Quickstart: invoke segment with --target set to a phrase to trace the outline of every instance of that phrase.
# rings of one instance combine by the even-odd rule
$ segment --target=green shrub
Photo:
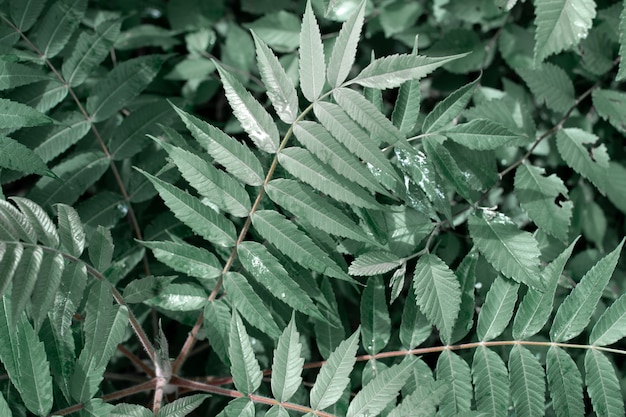
[[[476,0],[423,2],[398,0],[240,1],[172,0],[168,1],[6,0],[0,3],[0,179],[0,359],[5,377],[0,379],[0,415],[165,416],[390,416],[624,416],[622,362],[626,324],[625,268],[618,263],[624,242],[626,94],[622,92],[626,69],[626,5],[620,2],[586,0],[521,2]]]

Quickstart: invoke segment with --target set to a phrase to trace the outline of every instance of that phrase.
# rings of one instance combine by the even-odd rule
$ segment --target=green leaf
[[[576,286],[559,307],[554,318],[552,326],[550,330],[550,337],[552,342],[563,342],[572,339],[581,333],[589,323],[590,319],[603,292],[611,277],[619,259],[620,253],[626,239],[623,239],[619,245],[614,250],[599,261],[587,272]]]
[[[0,91],[14,88],[20,86],[25,85],[44,80],[48,80],[51,78],[44,73],[31,67],[13,62],[0,60]]]
[[[142,278],[131,281],[125,288],[123,292],[123,298],[128,303],[139,303],[152,298],[159,296],[165,288],[169,286],[176,277],[172,276],[154,276],[150,275]]]
[[[601,117],[606,120],[618,130],[623,133],[626,132],[626,94],[618,91],[611,90],[595,89],[592,93],[593,104],[596,110]]]
[[[577,237],[558,257],[545,267],[542,273],[543,279],[546,284],[545,291],[539,291],[533,288],[528,289],[518,308],[513,324],[513,337],[518,340],[527,339],[534,335],[541,330],[550,317],[553,307],[554,297],[560,277],[578,239]]]
[[[361,329],[357,329],[349,338],[341,342],[337,348],[333,351],[327,360],[322,366],[310,393],[310,399],[311,407],[316,410],[322,410],[336,403],[342,395],[350,380],[349,376],[355,364],[356,360],[355,354],[358,348],[358,337]]]
[[[622,295],[607,309],[602,314],[594,326],[589,337],[589,343],[598,346],[603,346],[611,344],[626,336],[626,295]]]
[[[11,295],[12,316],[16,321],[26,308],[39,275],[41,272],[41,268],[43,256],[43,251],[41,247],[37,246],[33,247],[26,247],[21,257],[15,273]],[[11,324],[15,325],[15,322]]]
[[[392,253],[385,251],[371,251],[362,254],[355,258],[351,263],[348,271],[350,275],[357,276],[369,276],[383,274],[396,268],[403,264],[405,260]]]
[[[567,164],[584,177],[593,183],[600,192],[604,194],[607,187],[608,176],[609,158],[606,148],[603,144],[589,150],[586,145],[596,143],[598,137],[593,134],[577,128],[566,128],[558,131],[556,135],[556,145],[559,152]]]
[[[405,383],[409,376],[411,369],[411,361],[403,361],[402,363],[394,365],[383,371],[375,378],[366,385],[354,398],[351,402],[346,413],[346,417],[354,417],[366,415],[373,416],[379,415],[391,401],[395,400],[398,393]]]
[[[620,57],[626,56],[626,7],[622,6],[622,11],[620,17],[618,33],[619,33],[619,45],[620,43],[619,52]],[[622,81],[626,76],[626,62],[620,59],[618,72],[616,76],[616,81]]]
[[[367,168],[351,153],[339,142],[321,125],[315,122],[309,121],[301,121],[294,125],[293,130],[296,137],[305,147],[321,161],[331,167],[339,174],[343,177],[364,187],[374,192],[386,193],[386,191]]]
[[[238,217],[247,217],[251,207],[250,198],[243,185],[205,160],[181,148],[173,146],[165,142],[160,142],[161,146],[167,151],[170,158],[184,177],[198,192],[202,196],[210,203],[231,214]]]
[[[476,410],[485,413],[490,416],[496,417],[506,415],[509,402],[509,386],[507,369],[503,361],[498,354],[486,347],[482,346],[476,349],[473,359],[472,366],[472,376],[475,389]]]
[[[401,84],[391,117],[393,123],[404,135],[408,135],[415,129],[419,115],[421,97],[420,86],[420,82],[415,80],[410,80]]]
[[[345,112],[361,126],[367,130],[373,138],[379,142],[383,142],[398,146],[401,145],[408,146],[404,136],[393,124],[390,120],[378,110],[375,105],[368,101],[365,97],[354,90],[347,88],[341,88],[333,90],[333,97]]]
[[[548,108],[557,112],[564,113],[575,104],[575,91],[573,83],[565,71],[559,66],[549,63],[544,63],[534,68],[521,68],[517,70],[520,76],[526,83],[538,102],[545,102]]]
[[[0,218],[4,224],[4,227],[12,231],[9,235],[13,236],[16,240],[21,240],[25,242],[33,244],[37,242],[37,237],[34,229],[25,216],[12,205],[8,202],[4,200],[0,200]]]
[[[196,140],[200,143],[217,162],[226,168],[229,173],[238,179],[249,185],[256,186],[263,184],[264,174],[263,169],[259,161],[254,154],[248,147],[222,132],[222,131],[174,106],[175,110],[178,114]]]
[[[67,113],[62,113],[57,117],[58,125],[44,126],[31,129],[24,133],[30,133],[26,138],[34,137],[41,138],[46,138],[33,149],[36,154],[46,163],[51,161],[87,135],[90,129],[91,124],[78,112],[71,112]]]
[[[70,87],[75,87],[81,85],[95,68],[105,59],[120,33],[121,25],[121,20],[105,20],[95,27],[95,34],[85,32],[81,33],[71,54],[63,63],[61,74]]]
[[[488,341],[496,338],[502,333],[508,324],[512,316],[517,299],[519,284],[503,277],[499,275],[491,285],[479,313],[476,332],[477,336],[480,341]]]
[[[314,109],[315,114],[323,126],[331,133],[334,138],[340,142],[356,156],[360,158],[365,162],[373,166],[374,172],[379,171],[381,177],[380,181],[384,184],[386,182],[392,185],[400,181],[397,174],[394,170],[389,161],[379,149],[377,142],[364,132],[359,125],[354,122],[338,105],[326,102],[315,102]]]
[[[365,87],[384,89],[399,87],[403,83],[410,80],[417,80],[426,76],[431,72],[445,64],[459,58],[466,56],[468,54],[462,54],[440,57],[430,57],[407,54],[397,54],[377,59],[366,67],[354,78],[345,84],[351,84],[355,83]]]
[[[303,232],[294,224],[288,220],[282,215],[274,211],[268,210],[258,210],[251,217],[252,223],[257,231],[280,251],[294,261],[304,267],[328,276],[344,280],[350,282],[354,281],[321,249]]]
[[[230,369],[236,389],[246,395],[251,394],[258,389],[262,381],[263,376],[258,362],[254,354],[251,343],[242,320],[236,311],[233,311],[230,327],[229,346],[228,351],[231,364]]]
[[[508,363],[511,395],[515,409],[516,416],[525,417],[539,416],[544,414],[545,385],[543,368],[532,352],[520,345],[515,345],[511,350]]]
[[[365,6],[366,1],[362,1],[357,9],[343,25],[336,40],[328,63],[327,76],[328,81],[331,87],[337,87],[345,81],[349,74],[355,59],[358,44],[364,20]]]
[[[303,95],[308,101],[313,102],[319,97],[324,87],[326,76],[326,64],[321,36],[318,24],[311,6],[310,0],[307,0],[305,11],[302,20],[299,42],[299,73],[300,85]]]
[[[248,282],[245,277],[238,273],[234,272],[228,272],[225,277],[223,285],[229,300],[239,313],[251,324],[276,340],[280,335],[280,331],[273,318],[270,312],[263,302],[263,301]]]
[[[380,205],[376,201],[368,192],[359,187],[355,184],[337,174],[328,166],[319,161],[305,149],[296,147],[285,148],[277,157],[281,165],[291,174],[305,183],[339,201],[359,207],[379,209]]]
[[[278,52],[293,52],[298,46],[301,27],[299,16],[281,9],[276,12],[267,14],[251,23],[243,25],[252,30],[271,47]],[[248,4],[262,4],[257,2],[251,2]]]
[[[438,329],[444,343],[448,343],[451,333],[459,312],[461,299],[461,294],[458,280],[454,274],[444,262],[435,255],[427,254],[420,257],[415,267],[413,285],[417,303],[424,314]]]
[[[475,311],[475,299],[474,295],[476,280],[476,267],[479,258],[479,254],[476,248],[472,248],[465,256],[457,268],[455,274],[460,283],[461,293],[461,302],[459,314],[454,326],[451,338],[450,343],[454,343],[466,336],[473,327]]]
[[[588,393],[595,412],[598,416],[616,417],[625,416],[624,404],[621,392],[620,383],[616,375],[615,369],[607,357],[601,352],[595,349],[588,349],[585,355],[585,381]]]
[[[29,106],[17,102],[2,98],[0,98],[0,125],[4,129],[18,129],[24,127],[28,127],[52,123],[52,119]]]
[[[539,251],[537,242],[531,234],[521,230],[507,217],[501,213],[494,213],[483,209],[471,216],[468,221],[469,225],[470,236],[481,253],[494,268],[505,276],[539,290],[544,290],[545,283],[539,274]]]
[[[38,416],[46,416],[51,411],[53,403],[52,388],[52,378],[50,374],[50,367],[43,344],[28,321],[25,315],[21,315],[20,319],[17,324],[15,340],[16,344],[13,347],[19,361],[19,377],[16,381],[16,387],[26,407],[30,411]]]
[[[440,405],[440,413],[444,416],[451,416],[464,415],[469,412],[472,401],[472,385],[470,369],[466,361],[450,350],[446,349],[438,356],[436,367],[437,381],[447,382],[449,389],[446,396],[447,400]]]
[[[64,47],[80,23],[83,17],[87,7],[87,0],[60,0],[55,2],[48,8],[46,13],[39,22],[34,37],[34,43],[43,56],[43,58],[49,59],[57,55]]]
[[[10,13],[11,19],[17,28],[22,32],[28,31],[36,21],[44,7],[46,2],[45,0],[12,0],[10,3]]]
[[[421,312],[417,306],[414,293],[409,291],[405,300],[404,308],[402,314],[402,320],[400,326],[399,336],[404,348],[409,349],[413,349],[425,341],[432,334],[432,326],[427,319]]]
[[[272,118],[259,102],[244,87],[233,75],[224,70],[221,66],[217,65],[217,69],[219,73],[225,91],[226,97],[233,111],[233,113],[245,131],[259,149],[270,154],[276,153],[279,145],[279,132]]]
[[[195,232],[207,240],[218,245],[226,247],[231,247],[235,245],[235,227],[230,221],[202,203],[201,201],[182,190],[138,168],[135,168],[149,179],[155,187],[166,204],[178,219],[187,225]]]
[[[569,201],[559,203],[555,202],[559,195],[568,196],[568,190],[559,177],[554,174],[547,177],[543,168],[533,166],[525,162],[518,167],[515,174],[515,193],[522,207],[537,226],[549,234],[563,241],[567,240],[569,227],[571,220],[573,208],[573,203]]]
[[[145,304],[174,312],[196,312],[204,308],[207,302],[208,295],[206,291],[195,283],[187,282],[189,283],[172,283],[167,286],[155,297],[144,301]]]
[[[206,303],[204,310],[204,325],[207,331],[208,337],[215,352],[224,364],[230,365],[230,360],[228,352],[231,314],[230,310],[224,299],[219,299]]]
[[[39,179],[28,195],[28,197],[40,205],[46,207],[52,204],[57,203],[74,204],[88,188],[101,178],[110,166],[110,158],[102,152],[94,151],[95,152],[76,153],[53,168],[55,177],[44,177]]]
[[[142,241],[141,244],[151,249],[155,257],[161,262],[165,264],[174,270],[203,280],[216,278],[220,276],[222,268],[216,256],[205,249],[182,242]]]
[[[536,24],[534,56],[535,63],[541,62],[550,55],[557,53],[576,45],[587,36],[588,31],[592,26],[592,22],[596,14],[595,3],[584,0],[550,0],[535,2]]]
[[[503,146],[524,144],[527,138],[519,133],[508,129],[508,128],[498,123],[482,119],[476,119],[465,123],[456,125],[445,130],[443,134],[454,141],[470,149],[483,151],[486,150],[493,150]]]
[[[200,406],[209,396],[208,394],[195,394],[180,398],[179,398],[170,403],[163,406],[158,412],[157,417],[185,417]]]
[[[4,416],[9,417],[13,417],[13,415],[10,408],[1,392],[0,394],[0,413]]]
[[[468,185],[468,179],[461,170],[456,162],[450,153],[446,148],[431,137],[425,137],[423,141],[424,150],[429,158],[427,160],[435,166],[440,175],[450,182],[461,196],[467,200],[471,200],[471,197]]]
[[[248,398],[242,397],[244,398],[238,398],[230,401],[226,407],[216,416],[218,417],[255,417],[255,407],[254,403]]]
[[[30,200],[20,197],[11,197],[28,221],[33,227],[37,235],[39,241],[52,248],[57,248],[60,242],[56,227],[49,216],[41,207]]]
[[[302,383],[302,379],[301,375],[304,362],[304,358],[301,357],[302,349],[302,345],[299,341],[300,336],[295,325],[294,314],[280,337],[273,355],[271,386],[272,392],[277,401],[283,402],[288,401],[295,393]]]
[[[553,402],[553,409],[558,417],[583,417],[585,408],[583,400],[582,378],[577,366],[571,357],[562,349],[556,346],[551,346],[546,357],[546,373],[550,395]]]
[[[237,248],[239,259],[244,267],[254,279],[268,289],[268,291],[287,304],[296,310],[304,314],[320,320],[326,320],[324,318],[307,293],[290,276],[278,259],[277,259],[268,251],[266,247],[259,243],[251,241],[246,241],[239,244]]]
[[[85,233],[80,219],[77,212],[70,206],[63,204],[56,205],[58,217],[58,227],[61,244],[70,254],[78,258],[82,253],[85,247]]]
[[[101,226],[98,226],[95,233],[91,236],[89,244],[89,257],[93,265],[97,270],[102,271],[106,270],[111,264],[114,247],[110,230],[107,229]]]
[[[422,125],[422,133],[428,133],[435,132],[444,128],[455,118],[459,115],[469,102],[472,96],[480,78],[458,89],[439,102],[434,108],[426,117]]]
[[[296,90],[291,80],[280,63],[278,59],[262,39],[260,39],[253,30],[252,33],[256,48],[257,61],[261,77],[267,90],[267,94],[277,114],[282,121],[289,124],[293,123],[298,115],[298,98]]]
[[[366,351],[373,355],[381,351],[388,344],[391,334],[391,321],[387,305],[384,282],[380,276],[376,276],[368,279],[367,285],[361,297],[360,309],[362,342]]]
[[[151,82],[158,73],[163,63],[169,57],[165,55],[147,55],[127,60],[121,63],[108,73],[103,80],[95,85],[87,100],[86,109],[94,122],[99,122],[107,119],[112,116],[120,110],[131,100],[141,93]]]
[[[293,180],[285,179],[275,179],[266,185],[265,189],[269,197],[277,204],[291,212],[297,216],[302,218],[312,225],[330,234],[355,240],[368,243],[372,243],[372,239],[355,223],[340,210],[334,206],[327,202],[306,185]]]

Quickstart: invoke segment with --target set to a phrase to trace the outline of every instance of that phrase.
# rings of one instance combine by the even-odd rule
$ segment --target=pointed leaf
[[[160,143],[166,150],[171,159],[186,180],[197,190],[199,194],[206,198],[211,204],[215,204],[218,208],[238,217],[246,217],[250,211],[251,205],[249,196],[243,186],[237,181],[205,160],[183,149],[169,145],[165,142]]]
[[[282,121],[288,124],[293,123],[298,115],[298,97],[295,87],[277,58],[263,40],[258,37],[254,31],[251,32],[255,43],[257,60],[261,77],[267,90],[267,94],[277,114]]]
[[[102,271],[106,270],[110,266],[114,248],[110,230],[107,229],[101,226],[98,226],[95,233],[91,237],[89,245],[89,257],[93,265],[97,270]]]
[[[456,319],[460,308],[461,294],[457,278],[445,263],[435,255],[428,254],[420,257],[415,268],[413,282],[413,286],[417,303],[424,314],[439,330],[444,343],[448,343]]]
[[[38,238],[43,244],[52,248],[57,248],[60,242],[56,227],[48,215],[40,206],[25,198],[19,197],[10,197],[16,204],[35,230]]]
[[[354,78],[348,84],[355,83],[365,87],[384,89],[399,87],[404,82],[410,80],[416,80],[424,77],[436,69],[449,62],[466,56],[468,54],[462,54],[440,57],[430,57],[405,54],[398,54],[377,59],[366,67]]]
[[[43,322],[53,308],[56,296],[60,286],[65,264],[64,263],[63,256],[59,253],[54,254],[46,254],[43,258],[40,271],[45,271],[45,277],[38,277],[33,290],[31,301],[31,316],[33,319],[33,323],[36,331],[39,331]]]
[[[353,260],[348,270],[350,275],[357,276],[369,276],[383,274],[398,267],[403,264],[405,260],[392,253],[384,251],[370,251],[360,255]]]
[[[71,54],[63,63],[62,70],[63,77],[70,87],[75,87],[81,85],[87,78],[95,67],[97,67],[107,56],[110,49],[119,35],[121,26],[121,20],[106,20],[96,26],[93,34],[85,32],[81,33]]]
[[[135,168],[140,172],[147,177],[155,187],[166,204],[178,219],[187,225],[195,232],[207,240],[220,246],[231,247],[235,245],[235,228],[232,222],[220,215],[197,199],[184,191],[142,170]]]
[[[620,43],[619,52],[620,57],[626,56],[626,7],[622,6],[622,11],[620,17],[619,27],[618,31],[619,35],[619,45]],[[626,76],[626,63],[624,60],[620,60],[619,64],[619,68],[618,72],[616,76],[616,81],[622,81]]]
[[[253,153],[248,147],[222,132],[222,131],[174,106],[174,108],[193,136],[202,146],[206,148],[209,154],[231,174],[248,185],[257,186],[261,185],[265,176],[261,164]]]
[[[366,129],[375,140],[380,143],[387,143],[398,146],[408,146],[404,136],[392,123],[388,118],[384,115],[370,102],[365,97],[354,90],[347,88],[340,88],[333,91],[333,97],[345,112],[361,126]]]
[[[388,344],[391,334],[391,321],[387,305],[384,282],[380,276],[376,276],[368,279],[367,285],[362,294],[360,307],[362,344],[367,352],[373,355],[381,351]]]
[[[293,129],[297,139],[301,143],[322,162],[329,165],[339,174],[347,179],[360,185],[372,191],[382,193],[386,192],[369,170],[352,154],[340,143],[321,125],[315,122],[309,121],[301,121],[294,125]]]
[[[0,125],[5,129],[18,129],[24,127],[28,127],[52,123],[52,119],[31,107],[21,103],[2,98],[0,98]],[[4,138],[7,138],[3,136],[3,143],[5,142]]]
[[[141,93],[150,83],[158,73],[163,63],[169,56],[163,55],[146,55],[139,57],[127,60],[121,63],[108,73],[102,81],[96,84],[90,94],[86,104],[86,109],[94,122],[104,121],[119,111],[131,100]]]
[[[304,314],[320,320],[325,320],[307,293],[290,276],[278,259],[277,259],[268,251],[266,247],[259,243],[251,241],[245,241],[238,245],[238,256],[243,266],[255,280],[267,288],[270,293],[296,310]]]
[[[409,349],[413,349],[425,341],[432,334],[432,326],[426,317],[422,314],[417,305],[414,294],[413,292],[409,292],[405,301],[404,308],[402,314],[402,320],[400,326],[399,336],[404,348]]]
[[[458,193],[460,195],[467,200],[471,200],[471,197],[468,184],[468,178],[460,168],[450,153],[446,148],[431,137],[425,137],[423,141],[424,150],[428,157],[428,160],[434,165],[441,176],[445,178],[448,182],[452,184]]]
[[[623,239],[617,248],[596,263],[583,277],[578,284],[567,297],[559,307],[555,316],[553,322],[550,332],[550,337],[553,342],[563,342],[572,339],[581,333],[588,324],[599,300],[614,271],[620,256],[620,253],[626,239]]]
[[[616,375],[615,369],[607,357],[601,352],[595,349],[588,349],[585,358],[585,382],[592,405],[596,415],[611,417],[620,417],[625,415],[624,404],[619,381]]]
[[[258,148],[263,151],[272,154],[277,151],[279,144],[279,132],[272,118],[258,101],[244,87],[235,77],[223,69],[220,65],[216,65],[225,91],[226,97],[233,111],[233,113],[243,128]]]
[[[444,416],[451,416],[464,415],[469,412],[472,400],[472,385],[470,369],[467,363],[455,353],[447,349],[438,356],[436,368],[437,380],[448,383],[449,389],[446,397],[448,400],[443,402],[440,406],[440,413]]]
[[[277,157],[281,165],[291,174],[300,180],[310,185],[314,188],[335,199],[358,207],[372,208],[376,209],[381,207],[372,196],[366,191],[337,174],[328,166],[319,161],[305,149],[294,147],[284,149]]]
[[[589,337],[589,343],[593,345],[600,346],[608,345],[614,343],[622,338],[626,336],[626,293],[619,298],[607,309],[603,313],[594,326]]]
[[[44,58],[49,59],[57,55],[64,47],[80,23],[83,17],[87,7],[87,0],[60,0],[52,4],[47,10],[46,14],[39,21],[36,32],[34,36],[34,43],[42,54]]]
[[[311,6],[310,0],[308,0],[306,6],[302,21],[300,33],[299,52],[299,76],[301,89],[304,96],[308,101],[313,102],[320,96],[325,83],[326,69],[324,51],[319,27]]]
[[[280,331],[273,318],[270,312],[261,299],[247,281],[245,277],[238,273],[234,272],[229,272],[224,279],[224,288],[228,295],[230,302],[245,319],[251,324],[274,339],[277,339],[280,335]]]
[[[525,136],[517,132],[512,131],[498,123],[489,120],[477,119],[451,127],[444,131],[443,134],[454,141],[472,150],[493,150],[502,146],[524,144],[525,142]]]
[[[291,320],[279,338],[276,349],[274,350],[273,357],[271,387],[275,398],[281,402],[288,401],[295,393],[302,383],[302,379],[301,375],[304,362],[304,358],[301,357],[302,350],[302,346],[299,340],[300,336],[295,325],[294,315],[293,314]]]
[[[16,87],[33,83],[39,81],[48,80],[51,78],[41,71],[25,65],[9,61],[0,60],[0,91],[11,89]]]
[[[529,288],[519,306],[513,324],[513,338],[520,340],[527,339],[534,335],[541,330],[550,317],[553,307],[554,297],[559,279],[567,262],[571,255],[578,238],[554,260],[550,264],[546,266],[542,272],[543,279],[546,284],[545,291],[539,291],[533,288]]]
[[[508,364],[511,394],[517,417],[529,417],[544,415],[545,385],[543,368],[532,352],[520,345],[515,345],[510,352]]]
[[[345,81],[349,74],[355,59],[359,39],[364,21],[365,1],[362,1],[356,10],[343,25],[335,42],[328,64],[327,76],[329,84],[333,87],[337,87]]]
[[[545,173],[544,169],[524,163],[517,168],[515,176],[515,193],[522,207],[528,214],[535,224],[547,233],[563,241],[567,240],[569,226],[571,221],[573,206],[571,200],[556,204],[555,201],[560,194],[568,198],[568,190],[559,177],[554,174],[544,178]]]
[[[545,102],[547,107],[552,110],[563,113],[575,104],[575,91],[574,86],[570,78],[562,68],[548,62],[540,65],[534,68],[522,68],[517,70],[520,76],[526,83],[538,102]]]
[[[85,233],[80,219],[77,212],[70,206],[63,204],[58,204],[56,207],[58,215],[58,225],[60,238],[62,246],[71,254],[76,257],[80,257],[85,247]]]
[[[467,335],[473,326],[474,322],[475,308],[475,299],[474,295],[476,280],[476,267],[479,257],[478,251],[473,247],[463,259],[455,272],[455,274],[460,283],[461,293],[461,302],[459,316],[455,323],[450,343],[455,343]]]
[[[358,337],[361,329],[357,329],[349,338],[341,342],[337,348],[332,352],[328,359],[322,366],[317,377],[314,385],[310,393],[310,399],[311,407],[316,410],[322,410],[336,403],[342,395],[350,380],[349,376],[355,364],[356,360],[355,354],[358,348]]]
[[[346,417],[354,417],[366,415],[373,416],[377,416],[392,401],[394,401],[398,393],[408,379],[411,368],[411,361],[405,361],[395,365],[383,371],[363,388],[354,398],[351,402],[346,413]]]
[[[470,217],[468,222],[471,236],[476,246],[493,267],[507,277],[542,291],[546,285],[539,275],[539,251],[537,242],[531,234],[521,230],[505,215],[488,211],[481,211]]]
[[[472,376],[475,389],[476,410],[485,413],[490,416],[496,417],[506,415],[509,402],[509,394],[508,373],[505,364],[498,354],[488,348],[481,346],[476,349],[473,359],[472,366]]]
[[[10,3],[10,15],[13,22],[18,29],[22,32],[28,31],[36,21],[44,7],[46,2],[45,0],[12,0]]]
[[[40,246],[26,247],[15,272],[11,295],[12,317],[16,320],[20,317],[21,313],[25,310],[29,301],[36,282],[41,271],[43,255],[43,251]],[[11,323],[13,326],[17,323]]]
[[[597,143],[598,137],[593,134],[577,128],[560,129],[557,133],[557,147],[560,154],[570,167],[593,183],[600,192],[604,194],[607,187],[608,177],[609,157],[604,143],[594,148],[589,151],[585,145]]]
[[[246,395],[251,394],[258,389],[262,381],[263,376],[258,362],[254,354],[251,343],[242,320],[236,311],[233,311],[230,327],[229,346],[228,350],[231,363],[231,372],[235,386],[240,391]]]
[[[230,361],[228,352],[230,328],[231,313],[229,308],[223,298],[206,303],[204,310],[204,325],[206,329],[208,337],[215,352],[224,364],[230,365]]]
[[[351,278],[343,272],[339,266],[304,233],[282,215],[274,211],[268,210],[258,210],[251,217],[252,223],[257,231],[280,251],[293,260],[302,266],[330,277],[341,279],[350,282],[354,282]]]
[[[553,402],[553,409],[558,417],[583,417],[585,408],[583,400],[582,378],[579,370],[572,358],[562,349],[556,346],[551,346],[546,357],[546,373],[550,395]]]
[[[161,262],[167,265],[174,270],[203,280],[216,278],[220,276],[222,268],[216,256],[205,249],[182,242],[142,241],[141,244],[151,249],[155,257]]]
[[[187,416],[201,405],[203,401],[210,396],[207,394],[195,394],[180,398],[179,398],[168,404],[162,407],[156,417],[183,417]]]
[[[176,277],[174,276],[154,276],[150,275],[142,278],[131,281],[125,288],[123,294],[124,300],[128,303],[139,303],[152,298],[157,297],[173,282]]]
[[[596,110],[601,117],[606,120],[618,130],[623,133],[626,132],[626,94],[613,90],[595,89],[592,94],[593,103]]]
[[[362,229],[340,210],[315,193],[311,188],[306,185],[293,180],[285,179],[276,179],[267,184],[265,188],[268,195],[273,201],[297,216],[302,218],[312,225],[330,234],[367,243],[372,243],[371,238],[365,234]]]
[[[435,132],[444,128],[455,118],[460,114],[462,110],[466,107],[470,100],[478,83],[479,79],[476,80],[458,89],[439,102],[434,108],[426,117],[422,125],[422,133],[428,133]]]
[[[477,336],[480,341],[488,341],[496,338],[502,333],[508,324],[512,316],[517,299],[519,284],[513,281],[499,275],[491,285],[479,314],[476,332]]]
[[[587,36],[588,31],[596,14],[595,3],[584,0],[550,0],[536,2],[535,7],[536,18],[535,23],[536,27],[534,57],[536,63],[542,61],[549,56],[576,45]]]

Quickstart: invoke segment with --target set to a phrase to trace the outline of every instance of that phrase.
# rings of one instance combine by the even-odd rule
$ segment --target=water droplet
[[[285,296],[287,295],[283,292],[284,293],[281,293],[280,297],[283,298],[287,297]]]
[[[476,290],[477,289],[481,289],[483,285],[481,282],[477,282],[475,285]]]
[[[123,216],[126,216],[128,212],[128,208],[125,204],[119,203],[118,205],[117,203],[116,209],[120,211]]]

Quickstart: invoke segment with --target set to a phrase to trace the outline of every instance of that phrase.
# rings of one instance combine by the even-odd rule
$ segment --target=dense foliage
[[[109,416],[388,416],[624,416],[623,390],[626,325],[626,268],[619,263],[626,227],[626,92],[626,1],[578,0],[523,1],[285,0],[4,0],[0,2],[0,308],[0,416],[53,415]]]

